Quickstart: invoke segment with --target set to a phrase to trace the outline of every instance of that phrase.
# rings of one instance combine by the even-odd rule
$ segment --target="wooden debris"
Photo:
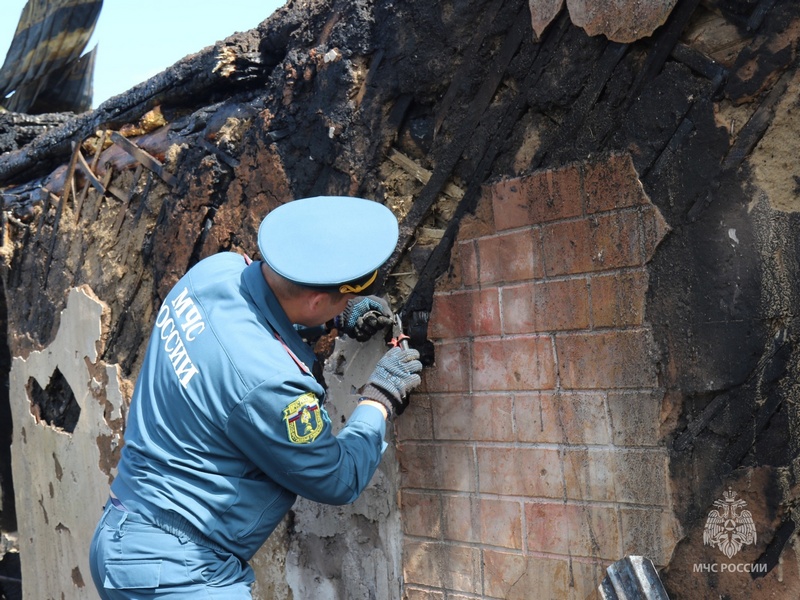
[[[64,206],[69,197],[70,193],[75,197],[75,190],[74,174],[80,151],[80,145],[74,142],[72,156],[67,171],[64,186],[57,209],[46,262],[46,267],[43,287],[46,287],[52,262],[53,254],[56,245],[61,216],[62,216]]]
[[[431,177],[432,172],[420,166],[413,160],[404,154],[393,148],[392,147],[388,156],[390,160],[399,166],[423,184],[427,184]],[[447,183],[442,190],[443,193],[457,200],[463,197],[464,191],[452,183]]]
[[[88,181],[87,185],[90,184],[102,195],[109,193],[121,202],[125,202],[126,198],[123,192],[114,186],[107,186],[94,175],[93,170],[86,162],[85,158],[79,152],[79,165],[86,176]],[[76,209],[76,214],[79,216],[80,211]]]
[[[94,155],[91,166],[87,165],[82,153],[79,153],[79,162],[88,179],[85,184],[80,196],[76,202],[75,213],[75,224],[79,221],[82,208],[88,193],[89,186],[93,185],[96,189],[97,187],[93,181],[93,179],[99,184],[101,183],[95,178],[94,171],[98,163],[106,138],[106,131],[100,133],[99,143],[94,150]]]
[[[165,170],[163,164],[151,155],[139,147],[133,142],[116,132],[111,132],[111,139],[114,143],[141,163],[144,167],[149,169],[162,179],[167,184],[174,187],[177,183],[177,179],[172,174]]]

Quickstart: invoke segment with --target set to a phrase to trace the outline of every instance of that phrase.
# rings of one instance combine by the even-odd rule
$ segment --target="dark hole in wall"
[[[51,426],[69,433],[73,432],[80,416],[80,407],[71,388],[60,370],[56,368],[51,376],[46,388],[42,389],[36,379],[30,377],[27,388],[28,394],[31,399],[32,411],[38,418]]]
[[[11,363],[10,349],[5,342],[7,338],[7,312],[6,297],[3,284],[0,281],[0,341],[0,395],[0,487],[2,502],[0,509],[0,531],[16,531],[16,519],[14,494],[11,464],[11,448],[13,427],[10,404],[9,389],[9,378]]]

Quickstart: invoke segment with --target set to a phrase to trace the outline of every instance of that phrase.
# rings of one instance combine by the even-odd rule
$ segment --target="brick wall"
[[[406,596],[409,600],[482,597],[504,599],[590,599],[610,563],[628,554],[644,554],[663,566],[677,539],[669,498],[666,449],[659,437],[661,400],[656,355],[645,315],[646,264],[669,228],[645,194],[628,155],[614,155],[595,163],[575,164],[497,183],[486,188],[474,218],[464,219],[452,258],[453,273],[437,285],[428,333],[436,347],[436,364],[425,372],[422,388],[396,427],[401,468]]]

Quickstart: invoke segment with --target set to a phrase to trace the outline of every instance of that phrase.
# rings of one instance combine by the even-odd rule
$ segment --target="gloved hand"
[[[376,333],[392,323],[392,316],[388,304],[373,296],[351,299],[342,314],[334,318],[334,326],[341,332],[361,342],[368,340]]]
[[[391,349],[380,359],[362,392],[362,396],[381,403],[385,407],[390,418],[403,412],[408,405],[408,395],[413,388],[420,384],[421,380],[419,373],[422,369],[422,364],[419,360],[419,352],[411,348],[405,349],[399,346]]]

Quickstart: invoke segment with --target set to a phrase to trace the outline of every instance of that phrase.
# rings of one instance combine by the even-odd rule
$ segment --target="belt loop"
[[[117,537],[121,539],[124,535],[124,530],[123,526],[128,517],[128,513],[127,512],[123,512],[120,520],[117,525]]]

